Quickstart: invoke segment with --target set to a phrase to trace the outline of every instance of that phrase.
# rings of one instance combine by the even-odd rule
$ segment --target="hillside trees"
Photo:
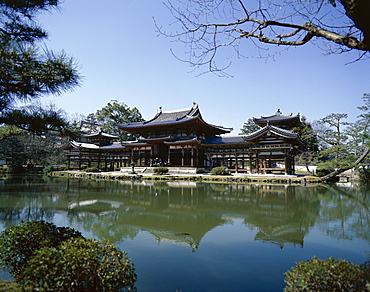
[[[244,126],[240,129],[241,131],[240,135],[246,135],[254,132],[261,128],[254,122],[252,118],[250,118],[242,125]]]
[[[186,45],[185,59],[174,53],[176,57],[196,67],[207,65],[209,71],[224,74],[223,70],[230,65],[218,59],[219,51],[227,51],[230,55],[241,57],[250,52],[244,53],[241,48],[248,40],[259,49],[260,56],[268,57],[291,46],[302,46],[309,43],[316,43],[328,53],[342,53],[354,50],[358,51],[361,59],[370,49],[370,29],[368,25],[368,21],[370,14],[370,2],[365,0],[287,0],[283,1],[271,0],[264,1],[256,0],[251,1],[239,0],[187,0],[173,1],[169,0],[166,4],[175,21],[169,28],[169,32],[163,27],[157,27],[161,34]],[[275,53],[270,53],[271,46],[275,46]],[[314,42],[317,38],[320,42]]]
[[[362,98],[365,104],[357,107],[362,112],[354,123],[349,123],[345,121],[348,115],[344,113],[333,113],[319,120],[316,129],[317,135],[321,142],[321,148],[320,155],[321,161],[318,165],[319,169],[325,170],[327,174],[324,178],[328,179],[345,171],[353,167],[361,166],[365,161],[370,151],[369,144],[368,126],[370,122],[370,94],[364,94]]]
[[[123,124],[131,122],[138,122],[143,120],[142,116],[140,112],[136,107],[130,108],[129,106],[122,102],[121,103],[116,100],[111,100],[108,104],[101,109],[97,110],[96,113],[87,115],[89,116],[83,122],[90,124],[91,131],[100,127],[102,131],[119,136],[119,139],[122,141],[135,139],[135,136],[129,133],[119,130],[116,125],[119,124]],[[100,124],[97,128],[96,122]],[[95,126],[93,125],[95,120]]]
[[[29,0],[25,1],[0,1],[0,125],[11,125],[40,135],[50,130],[62,130],[66,127],[67,123],[59,110],[52,108],[43,108],[42,106],[28,104],[42,96],[52,94],[59,94],[73,89],[80,84],[80,77],[77,70],[76,62],[64,52],[57,53],[36,45],[47,37],[46,31],[36,22],[36,18],[39,13],[52,10],[59,7],[60,0]]]

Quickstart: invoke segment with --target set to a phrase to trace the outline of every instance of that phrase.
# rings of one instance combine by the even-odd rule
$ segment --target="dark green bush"
[[[335,170],[334,168],[318,167],[316,171],[316,175],[320,177],[322,177],[326,175],[327,175]]]
[[[58,246],[62,242],[71,238],[83,238],[80,232],[68,227],[57,227],[53,224],[42,221],[27,222],[23,221],[17,226],[13,226],[3,231],[0,235],[0,267],[4,270],[8,271],[14,278],[18,279],[22,274],[30,259],[36,251],[42,249],[47,246],[52,247]]]
[[[230,173],[227,167],[223,166],[218,166],[220,167],[216,167],[212,168],[211,173],[211,174],[216,175],[228,175]]]
[[[164,174],[168,173],[169,169],[167,167],[159,166],[160,167],[155,167],[153,170],[154,173],[157,174]]]
[[[362,167],[364,168],[359,168],[358,170],[358,174],[361,182],[368,183],[370,182],[370,169],[368,168]]]
[[[370,263],[368,262],[361,265],[357,265],[346,260],[329,258],[325,260],[320,260],[315,257],[313,259],[297,263],[291,270],[285,273],[287,286],[284,291],[346,291],[361,292],[370,291]]]
[[[85,168],[84,171],[87,172],[100,172],[99,168],[95,167],[87,167],[89,168]]]
[[[40,250],[31,258],[20,282],[33,291],[86,291],[90,292],[113,291],[136,291],[134,285],[137,278],[134,267],[127,255],[111,244],[90,239],[72,239],[62,243],[59,247],[48,247]]]

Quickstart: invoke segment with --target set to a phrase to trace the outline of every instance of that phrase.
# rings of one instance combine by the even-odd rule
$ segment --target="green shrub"
[[[16,282],[4,281],[0,279],[0,291],[19,292],[20,292],[24,291],[23,287],[17,283]]]
[[[52,165],[48,165],[43,168],[43,173],[46,174],[47,174],[55,170],[55,169]]]
[[[296,263],[296,266],[284,274],[286,275],[285,281],[288,286],[284,291],[352,291],[361,292],[370,291],[370,263],[368,262],[361,265],[357,265],[346,260],[329,258],[325,260],[320,260],[315,257],[312,259],[307,261]]]
[[[368,168],[363,167],[358,169],[358,174],[361,182],[365,183],[369,183],[370,181],[370,169]]]
[[[227,167],[223,166],[218,166],[220,167],[216,167],[212,168],[211,173],[211,174],[216,175],[226,175],[230,173]]]
[[[161,166],[159,167],[155,167],[153,170],[153,171],[155,174],[159,174],[159,175],[168,173],[169,169],[166,167]]]
[[[320,177],[322,177],[326,175],[327,175],[335,170],[334,168],[330,168],[322,167],[319,166],[316,171],[316,175]]]
[[[100,172],[99,168],[95,167],[87,167],[89,168],[85,168],[84,171],[87,172]]]
[[[33,291],[87,291],[91,292],[112,291],[135,291],[134,283],[136,282],[136,276],[133,265],[127,255],[111,244],[90,239],[72,239],[62,243],[59,247],[47,247],[36,252],[35,256],[31,258],[20,282]]]
[[[47,246],[52,247],[58,246],[62,242],[71,238],[81,238],[82,236],[80,232],[68,227],[57,227],[53,224],[42,221],[27,222],[23,221],[17,226],[13,226],[3,231],[0,235],[0,266],[2,269],[7,271],[16,279],[21,276],[30,259],[36,251],[41,249]]]

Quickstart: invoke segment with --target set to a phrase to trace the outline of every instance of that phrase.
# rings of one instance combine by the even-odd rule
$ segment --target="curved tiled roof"
[[[123,149],[126,147],[123,145],[119,142],[114,142],[111,144],[106,145],[102,146],[99,146],[92,143],[80,142],[74,141],[70,141],[61,147],[62,151],[63,150],[69,147],[80,149],[97,150],[110,150]]]
[[[245,140],[242,138],[244,137],[240,135],[238,136],[214,136],[209,138],[202,142],[202,144],[232,144],[245,143]]]
[[[130,132],[130,130],[134,131],[151,127],[154,127],[170,125],[178,125],[198,119],[204,125],[211,128],[219,134],[232,132],[233,128],[227,128],[206,123],[203,119],[197,104],[194,104],[193,107],[185,109],[172,111],[164,111],[160,110],[152,119],[145,121],[141,122],[137,122],[117,125],[120,129]]]
[[[291,114],[292,115],[283,115],[280,110],[279,108],[278,110],[274,115],[268,116],[262,116],[259,118],[253,118],[253,120],[257,125],[264,126],[267,124],[271,124],[273,125],[280,124],[278,125],[285,124],[292,124],[293,126],[297,126],[301,123],[299,114],[295,115]]]
[[[284,138],[294,140],[298,145],[302,145],[303,143],[301,139],[298,134],[291,130],[283,129],[272,125],[268,125],[252,133],[247,135],[231,136],[219,136],[211,137],[203,142],[202,144],[238,144],[238,143],[242,144],[253,140],[258,138],[263,135],[267,134],[269,132],[277,135]]]
[[[118,139],[119,137],[119,136],[107,133],[104,132],[100,130],[100,131],[94,133],[84,134],[80,135],[85,138],[97,138],[99,137],[113,139]]]

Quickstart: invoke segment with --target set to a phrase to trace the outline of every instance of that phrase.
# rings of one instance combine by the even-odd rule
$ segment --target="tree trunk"
[[[352,167],[339,168],[331,173],[325,176],[320,179],[322,181],[327,181],[341,173],[348,170],[352,168],[354,166],[350,166]],[[355,165],[359,165],[366,157],[369,153],[370,152],[370,148],[368,147],[366,147],[362,155],[356,160]]]

